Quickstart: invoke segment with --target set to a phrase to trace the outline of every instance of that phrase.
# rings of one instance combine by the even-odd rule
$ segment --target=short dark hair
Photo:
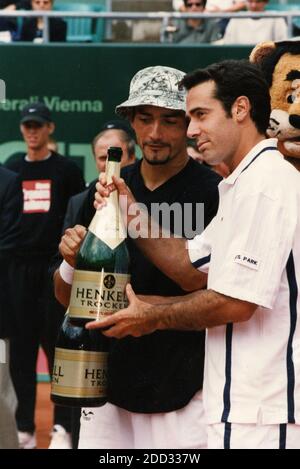
[[[269,90],[268,85],[259,67],[245,60],[228,60],[213,64],[203,69],[199,69],[189,73],[182,79],[179,85],[184,87],[188,90],[204,82],[211,81],[215,82],[215,98],[220,101],[227,115],[231,116],[232,105],[239,96],[245,96],[249,99],[251,107],[250,115],[257,129],[260,133],[264,134],[269,124],[269,119],[271,111]]]

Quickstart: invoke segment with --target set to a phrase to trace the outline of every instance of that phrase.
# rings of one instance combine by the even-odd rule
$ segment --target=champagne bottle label
[[[64,397],[87,398],[103,397],[106,395],[107,373],[107,353],[65,349],[61,348],[56,348],[55,353],[55,359],[52,377],[52,385],[51,394]]]
[[[112,161],[109,161],[106,167],[106,175],[107,183],[108,185],[113,183],[112,176],[115,176],[120,177],[120,163]]]
[[[74,273],[69,309],[69,316],[75,318],[82,318],[92,320],[97,319],[127,307],[128,301],[125,292],[125,286],[130,280],[129,274],[108,273],[104,273],[102,287],[101,284],[102,273],[89,271],[75,270]]]
[[[107,205],[98,210],[90,224],[89,229],[92,233],[108,245],[112,249],[114,249],[121,244],[126,237],[126,233],[119,207],[119,196],[117,190],[113,190],[107,200]],[[106,172],[107,184],[109,185],[113,184],[112,177],[114,175],[118,177],[120,176],[120,163],[109,161],[106,168]]]

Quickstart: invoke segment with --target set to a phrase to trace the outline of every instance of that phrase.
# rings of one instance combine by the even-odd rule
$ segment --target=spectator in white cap
[[[128,338],[114,341],[111,348],[108,370],[108,403],[101,408],[83,409],[81,420],[79,448],[97,448],[101,449],[124,448],[206,448],[206,431],[202,401],[202,391],[204,348],[204,332],[178,332],[174,330],[162,333],[157,332],[142,338]],[[144,157],[133,165],[123,168],[121,173],[138,202],[145,204],[149,210],[158,204],[164,204],[167,211],[176,204],[180,213],[166,219],[162,212],[162,225],[170,223],[170,229],[179,236],[189,237],[188,228],[193,226],[197,232],[202,230],[196,221],[197,204],[204,204],[205,225],[215,215],[218,203],[217,183],[221,180],[212,170],[198,163],[188,156],[186,146],[187,120],[185,114],[185,91],[179,89],[178,84],[185,74],[180,70],[163,66],[152,66],[139,71],[131,80],[129,98],[116,108],[116,112],[129,120],[136,134],[137,141]],[[147,260],[131,239],[127,239],[131,262],[131,283],[139,295],[151,295],[155,303],[155,295],[184,295],[184,290]],[[80,244],[78,238],[82,239],[93,214],[94,186],[80,225],[66,232],[61,241],[60,248],[62,254],[69,264],[69,271],[74,264],[75,256]],[[56,293],[61,302],[67,306],[71,288],[62,270],[58,270],[55,275]],[[105,176],[101,175],[101,181],[105,184]],[[188,206],[191,210],[185,214]],[[188,222],[183,228],[184,220]]]

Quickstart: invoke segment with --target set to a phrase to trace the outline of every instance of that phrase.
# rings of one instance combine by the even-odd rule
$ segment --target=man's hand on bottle
[[[77,225],[73,228],[68,228],[65,232],[61,239],[59,246],[59,250],[61,254],[66,262],[73,267],[75,267],[75,259],[78,252],[81,244],[85,236],[87,231],[85,227],[81,225]]]
[[[106,330],[101,332],[108,337],[122,338],[129,335],[135,337],[139,337],[154,332],[158,327],[158,322],[154,312],[155,306],[140,300],[135,294],[130,284],[127,284],[126,288],[126,292],[129,303],[127,308],[99,320],[91,321],[84,326],[88,329],[101,329],[105,328]]]
[[[123,179],[121,178],[112,177],[114,183],[108,184],[107,183],[106,173],[100,173],[99,180],[96,185],[96,190],[95,197],[94,206],[97,210],[101,208],[106,205],[106,200],[109,196],[112,191],[117,190],[120,196],[125,196],[120,198],[120,206],[122,211],[125,210],[125,205],[127,210],[131,204],[136,202],[134,197],[130,190]],[[126,197],[126,203],[123,202]]]

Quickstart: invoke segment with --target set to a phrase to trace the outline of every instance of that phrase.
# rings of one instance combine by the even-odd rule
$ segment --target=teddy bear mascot
[[[269,127],[267,131],[267,136],[278,138],[278,148],[288,161],[291,162],[300,172],[300,41],[264,42],[257,45],[252,51],[250,57],[250,61],[260,66],[268,82],[270,88],[271,104],[271,111]]]

